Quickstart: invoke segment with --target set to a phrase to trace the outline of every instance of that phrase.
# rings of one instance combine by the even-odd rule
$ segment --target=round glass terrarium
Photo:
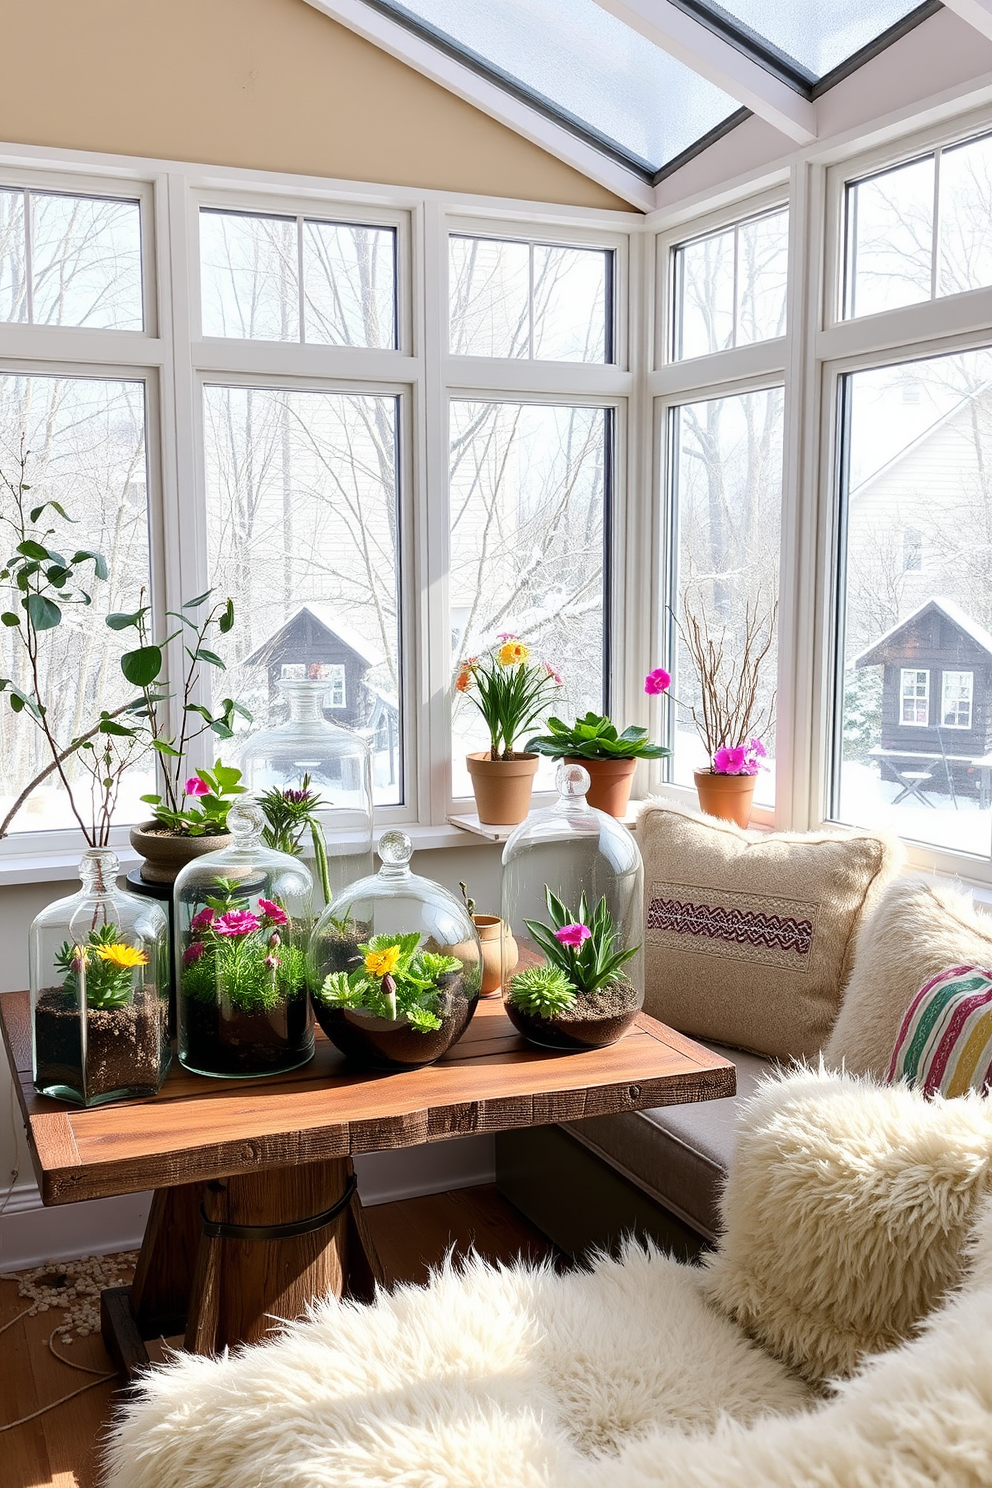
[[[479,935],[464,905],[443,886],[411,872],[412,842],[403,832],[391,831],[379,838],[380,871],[349,886],[321,916],[310,944],[311,986],[317,1020],[329,1039],[354,1062],[380,1068],[410,1068],[434,1062],[461,1036],[473,1016],[481,986],[482,960]]]
[[[506,1012],[512,1022],[531,1042],[557,1049],[573,1050],[605,1046],[622,1037],[643,1003],[643,870],[639,850],[631,833],[617,819],[587,805],[588,773],[581,765],[562,765],[556,775],[559,801],[549,810],[533,813],[507,840],[502,859],[502,918],[512,935],[503,941],[514,948],[504,953],[503,984]]]
[[[29,940],[34,1082],[39,1092],[86,1107],[126,1097],[150,1096],[158,1092],[169,1066],[168,1017],[169,960],[167,915],[157,902],[121,891],[117,886],[118,858],[111,850],[96,848],[87,850],[80,863],[81,890],[46,907],[32,923]]]
[[[228,829],[234,838],[233,845],[193,860],[179,874],[175,883],[174,916],[179,1058],[185,1069],[217,1077],[251,1077],[281,1073],[304,1064],[313,1056],[313,1025],[306,984],[306,951],[313,922],[313,879],[301,860],[265,847],[261,840],[265,819],[257,803],[242,797],[228,811]]]
[[[326,839],[329,883],[333,898],[348,884],[372,871],[373,796],[371,744],[359,734],[327,719],[322,708],[330,686],[326,679],[281,679],[276,685],[290,711],[286,721],[249,737],[241,752],[241,766],[247,786],[255,796],[273,789],[300,789],[308,776],[310,789],[319,794]]]

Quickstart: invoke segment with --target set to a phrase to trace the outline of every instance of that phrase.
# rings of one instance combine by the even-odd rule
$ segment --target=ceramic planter
[[[590,759],[575,757],[567,757],[565,763],[572,765],[581,765],[589,773],[590,785],[585,797],[589,806],[601,810],[618,819],[626,816],[634,774],[637,766],[637,759]]]
[[[467,766],[471,777],[480,822],[492,825],[515,825],[525,820],[529,811],[534,777],[540,764],[537,754],[523,753],[510,760],[491,760],[488,751],[468,753]]]
[[[700,807],[705,814],[735,823],[745,829],[749,823],[756,776],[725,774],[710,771],[695,771],[694,776]]]
[[[478,932],[482,950],[482,978],[480,996],[494,996],[500,992],[504,970],[508,974],[515,969],[518,959],[517,942],[498,916],[481,914],[476,914],[472,917]]]
[[[152,819],[132,827],[129,836],[131,844],[144,860],[140,866],[140,877],[147,883],[172,884],[182,868],[202,855],[229,847],[233,839],[229,833],[210,836],[187,836],[170,833]]]

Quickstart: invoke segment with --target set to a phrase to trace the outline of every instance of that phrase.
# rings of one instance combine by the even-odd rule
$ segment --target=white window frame
[[[924,668],[900,668],[899,708],[899,727],[930,728],[931,684],[931,670]],[[918,717],[906,718],[906,703],[913,703],[915,712],[920,701],[925,704],[925,716],[922,720]],[[917,691],[920,677],[925,679],[924,690],[922,694]],[[910,684],[913,690],[907,693],[906,688],[908,678],[917,679]]]
[[[974,697],[974,670],[942,670],[941,679],[940,728],[970,731],[973,725]],[[961,690],[956,694],[955,711],[966,705],[967,709],[967,722],[946,723],[947,701],[947,681],[951,677],[960,679],[967,678],[967,696],[963,696]]]

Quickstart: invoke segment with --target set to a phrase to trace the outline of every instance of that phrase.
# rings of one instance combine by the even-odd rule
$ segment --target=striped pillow
[[[992,1086],[992,969],[971,965],[946,968],[924,984],[903,1017],[889,1069],[889,1084],[904,1080],[927,1095],[958,1096],[971,1089],[984,1093]]]

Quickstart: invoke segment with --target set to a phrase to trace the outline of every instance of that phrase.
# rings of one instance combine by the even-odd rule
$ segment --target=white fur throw
[[[601,1259],[588,1274],[469,1263],[462,1273],[447,1266],[425,1288],[401,1287],[369,1307],[329,1302],[270,1342],[217,1361],[182,1355],[148,1377],[123,1412],[111,1445],[106,1488],[930,1488],[992,1486],[992,1204],[978,1218],[975,1269],[966,1294],[934,1314],[920,1337],[874,1360],[824,1404],[781,1362],[752,1342],[705,1295],[715,1276],[633,1247],[621,1262]],[[974,1189],[976,1139],[964,1142],[973,1158],[957,1165],[950,1143],[932,1140],[969,1196],[959,1204],[939,1185],[927,1215],[917,1159],[926,1145],[910,1122],[908,1184],[896,1162],[876,1166],[874,1181],[852,1183],[846,1200],[829,1163],[823,1173],[835,1209],[846,1209],[857,1251],[868,1268],[859,1204],[894,1221],[895,1250],[880,1232],[877,1243],[890,1268],[886,1296],[894,1298],[904,1261],[914,1296],[921,1265],[899,1220],[902,1203],[923,1227],[924,1251],[946,1217],[956,1238]],[[779,1257],[791,1283],[811,1239],[804,1208],[820,1190],[821,1164],[800,1154],[801,1143],[774,1145],[754,1137],[767,1161],[803,1170],[808,1194],[797,1184],[755,1242]],[[733,1193],[728,1201],[729,1247],[754,1224],[753,1194],[738,1217]],[[863,1087],[822,1080],[821,1097],[854,1105]],[[853,1267],[840,1255],[837,1287],[851,1283]],[[866,1149],[886,1124],[866,1116]],[[818,1082],[805,1074],[792,1082],[792,1096]],[[810,1345],[815,1353],[822,1319],[812,1316]],[[773,1085],[767,1101],[788,1101],[789,1090]]]
[[[837,1021],[823,1051],[828,1065],[885,1079],[903,1016],[922,984],[949,966],[968,964],[992,966],[992,917],[975,911],[970,898],[951,885],[909,876],[890,885],[873,914],[864,921],[858,933],[854,966]]]
[[[905,1086],[886,1086],[820,1069],[766,1079],[744,1109],[740,1142],[722,1200],[725,1233],[717,1253],[707,1261],[708,1295],[758,1341],[813,1383],[852,1373],[865,1354],[887,1350],[902,1341],[960,1279],[964,1241],[983,1199],[992,1189],[992,1102],[975,1096],[931,1101]]]

